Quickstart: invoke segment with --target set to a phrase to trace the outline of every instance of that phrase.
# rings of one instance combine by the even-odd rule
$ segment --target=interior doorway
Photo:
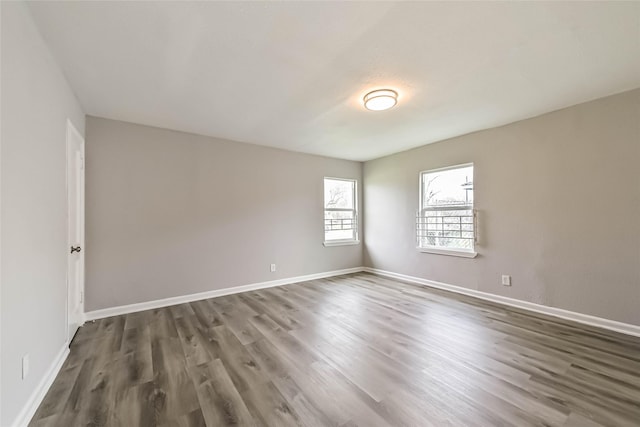
[[[84,162],[84,140],[82,136],[73,125],[70,120],[67,120],[67,185],[68,207],[68,267],[67,282],[68,286],[67,309],[67,322],[68,342],[70,343],[79,327],[83,324],[84,302],[84,218],[85,183]]]

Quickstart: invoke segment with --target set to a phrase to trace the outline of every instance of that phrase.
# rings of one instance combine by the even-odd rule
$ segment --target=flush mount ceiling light
[[[363,99],[365,108],[369,110],[376,111],[380,111],[389,109],[396,105],[397,101],[398,94],[394,90],[388,89],[381,89],[372,91],[366,94]]]

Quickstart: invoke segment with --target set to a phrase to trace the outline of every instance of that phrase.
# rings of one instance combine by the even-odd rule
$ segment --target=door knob
[[[71,250],[71,254],[73,254],[75,252],[79,252],[81,251],[81,247],[80,246],[74,247],[72,245]]]

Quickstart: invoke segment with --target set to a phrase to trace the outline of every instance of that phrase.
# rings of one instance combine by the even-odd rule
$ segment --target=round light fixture
[[[389,109],[396,105],[397,101],[398,94],[394,90],[388,89],[382,89],[378,90],[375,90],[366,94],[363,99],[365,108],[369,110],[376,111],[380,111]]]

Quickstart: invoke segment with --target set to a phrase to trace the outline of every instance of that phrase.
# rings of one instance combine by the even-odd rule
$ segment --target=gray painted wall
[[[87,116],[86,161],[86,307],[87,311],[283,278],[362,266],[362,245],[324,248],[323,243],[323,176],[356,178],[361,186],[361,163],[296,153]],[[277,263],[277,272],[271,273],[269,269],[270,263]]]
[[[66,342],[67,199],[66,194],[66,121],[69,117],[80,132],[84,132],[84,115],[70,88],[38,32],[24,2],[1,2],[1,87],[1,123],[2,156],[1,161],[1,329],[2,413],[0,425],[9,427]],[[21,380],[21,357],[30,353],[30,372],[25,381]]]
[[[633,324],[640,325],[640,147],[640,89],[583,104],[498,128],[486,130],[371,161],[364,164],[365,265],[386,270]],[[414,218],[418,205],[418,176],[420,171],[470,162],[475,164],[475,205],[479,212],[480,243],[476,260],[422,253],[415,249]],[[513,287],[503,287],[500,283],[501,274],[511,274]]]
[[[640,325],[640,179],[637,174],[640,157],[640,89],[498,128],[476,133],[364,163],[348,162],[90,117],[87,123],[87,310],[91,310],[324,271],[360,266],[363,261],[362,246],[322,247],[322,176],[337,176],[365,180],[365,265]],[[0,425],[10,425],[65,343],[66,259],[65,121],[68,117],[83,134],[84,114],[22,3],[2,2],[1,195],[0,297],[2,395]],[[418,171],[468,162],[475,163],[475,201],[480,213],[480,256],[472,260],[416,252],[414,241],[414,215],[418,201]],[[26,381],[20,378],[21,356],[31,354],[31,371]],[[500,274],[512,274],[514,287],[501,287]],[[279,265],[277,273],[269,273],[270,262]]]

